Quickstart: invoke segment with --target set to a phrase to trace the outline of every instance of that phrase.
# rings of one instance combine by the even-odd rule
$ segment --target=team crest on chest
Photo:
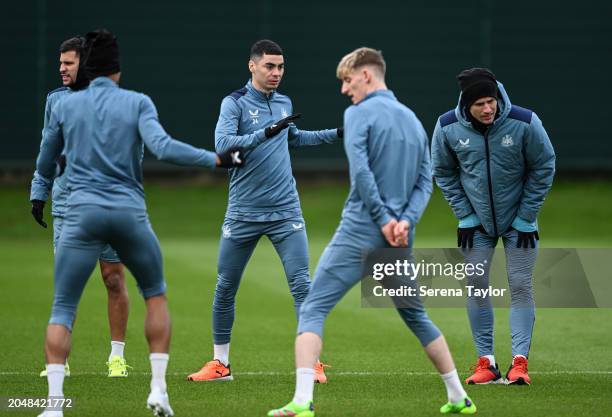
[[[281,111],[282,118],[285,118],[289,116],[285,108],[282,108]]]
[[[249,112],[252,122],[252,124],[258,124],[259,113],[259,109],[255,110],[249,110]]]
[[[510,135],[506,134],[502,139],[501,142],[502,146],[508,147],[514,145],[514,143],[513,139]]]

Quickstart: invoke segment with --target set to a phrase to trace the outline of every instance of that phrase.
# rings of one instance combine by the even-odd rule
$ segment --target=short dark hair
[[[263,39],[256,42],[252,45],[250,52],[250,59],[261,58],[264,54],[273,55],[283,55],[283,52],[280,46],[276,43],[272,41],[267,39]]]
[[[75,51],[79,56],[82,50],[84,42],[84,38],[80,36],[76,36],[66,40],[61,43],[60,48],[60,53],[63,53],[71,51]]]

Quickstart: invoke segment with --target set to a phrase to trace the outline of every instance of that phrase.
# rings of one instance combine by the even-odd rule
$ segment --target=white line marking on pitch
[[[330,376],[436,376],[440,374],[434,372],[391,372],[349,371],[331,372],[327,371]],[[612,371],[594,371],[586,370],[584,371],[530,371],[530,374],[537,375],[612,375]],[[246,371],[234,373],[235,376],[291,376],[296,374],[293,372]],[[38,372],[22,372],[0,371],[0,376],[25,376],[38,375]],[[105,372],[74,372],[70,373],[75,376],[106,376]],[[191,371],[183,372],[171,372],[166,375],[170,376],[187,376]],[[151,375],[151,372],[130,372],[130,375],[145,376]]]

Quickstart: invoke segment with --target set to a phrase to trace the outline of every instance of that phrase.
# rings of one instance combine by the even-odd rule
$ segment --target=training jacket
[[[381,228],[393,218],[400,220],[408,220],[413,227],[418,223],[428,203],[432,190],[431,168],[427,134],[415,114],[407,107],[398,101],[390,90],[378,90],[371,93],[358,103],[347,108],[344,114],[344,145],[349,164],[351,188],[342,213],[342,224],[363,224],[365,219],[369,219],[370,224]]]
[[[159,123],[157,111],[151,99],[146,95],[121,88],[108,77],[98,77],[93,80],[87,89],[67,94],[52,107],[48,123],[43,132],[43,137],[36,165],[35,179],[45,185],[33,199],[46,200],[56,172],[56,158],[64,151],[67,163],[65,175],[69,194],[67,202],[68,208],[81,204],[89,204],[112,208],[124,208],[145,209],[144,192],[142,184],[142,162],[145,145],[158,159],[181,165],[198,166],[213,168],[216,164],[216,154],[172,139]]]
[[[539,117],[532,111],[512,104],[502,84],[498,82],[498,89],[501,96],[498,100],[498,117],[483,135],[473,128],[461,105],[461,96],[456,108],[439,117],[433,135],[432,150],[433,173],[437,183],[458,219],[475,214],[489,236],[499,236],[506,232],[518,217],[528,223],[535,223],[539,211],[552,184],[555,170],[555,152]]]
[[[293,124],[272,138],[265,138],[264,129],[276,122],[294,113],[290,98],[277,92],[272,92],[268,95],[255,89],[250,80],[244,88],[239,89],[223,99],[219,117],[215,131],[215,145],[218,153],[234,146],[246,147],[246,163],[241,169],[229,169],[229,198],[226,217],[237,220],[258,222],[282,220],[302,215],[295,181],[292,172],[289,147],[311,146],[335,142],[338,138],[336,129],[313,131],[300,130]]]
[[[53,217],[64,217],[68,192],[66,188],[66,175],[55,177],[52,188],[52,210],[51,212]],[[60,87],[49,92],[46,99],[43,127],[43,133],[50,120],[51,111],[55,104],[63,97],[68,94],[72,93],[71,89],[67,87]],[[47,196],[47,184],[35,173],[34,177],[31,184],[31,190],[30,199],[33,200],[40,196]]]

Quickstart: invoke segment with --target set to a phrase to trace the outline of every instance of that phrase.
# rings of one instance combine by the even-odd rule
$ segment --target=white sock
[[[124,356],[124,352],[125,342],[113,341],[111,341],[111,351],[109,357],[109,363],[113,356],[120,356],[122,359]]]
[[[455,369],[445,374],[440,374],[440,375],[444,382],[447,390],[448,402],[455,403],[460,401],[467,396],[466,392],[463,388],[456,369]]]
[[[214,344],[214,360],[218,360],[226,366],[229,364],[229,357],[230,343],[220,345]]]
[[[48,388],[48,397],[63,397],[63,385],[65,374],[65,364],[47,364],[46,367],[47,372]]]
[[[495,367],[496,366],[495,357],[494,355],[484,355],[483,357],[487,358],[489,361],[491,366]]]
[[[162,393],[166,391],[166,371],[169,359],[169,353],[151,353],[150,358],[152,374],[151,385],[151,390],[158,388]]]
[[[313,397],[314,383],[314,369],[308,368],[296,368],[296,388],[293,400],[295,402],[298,404],[303,404],[312,401]]]

